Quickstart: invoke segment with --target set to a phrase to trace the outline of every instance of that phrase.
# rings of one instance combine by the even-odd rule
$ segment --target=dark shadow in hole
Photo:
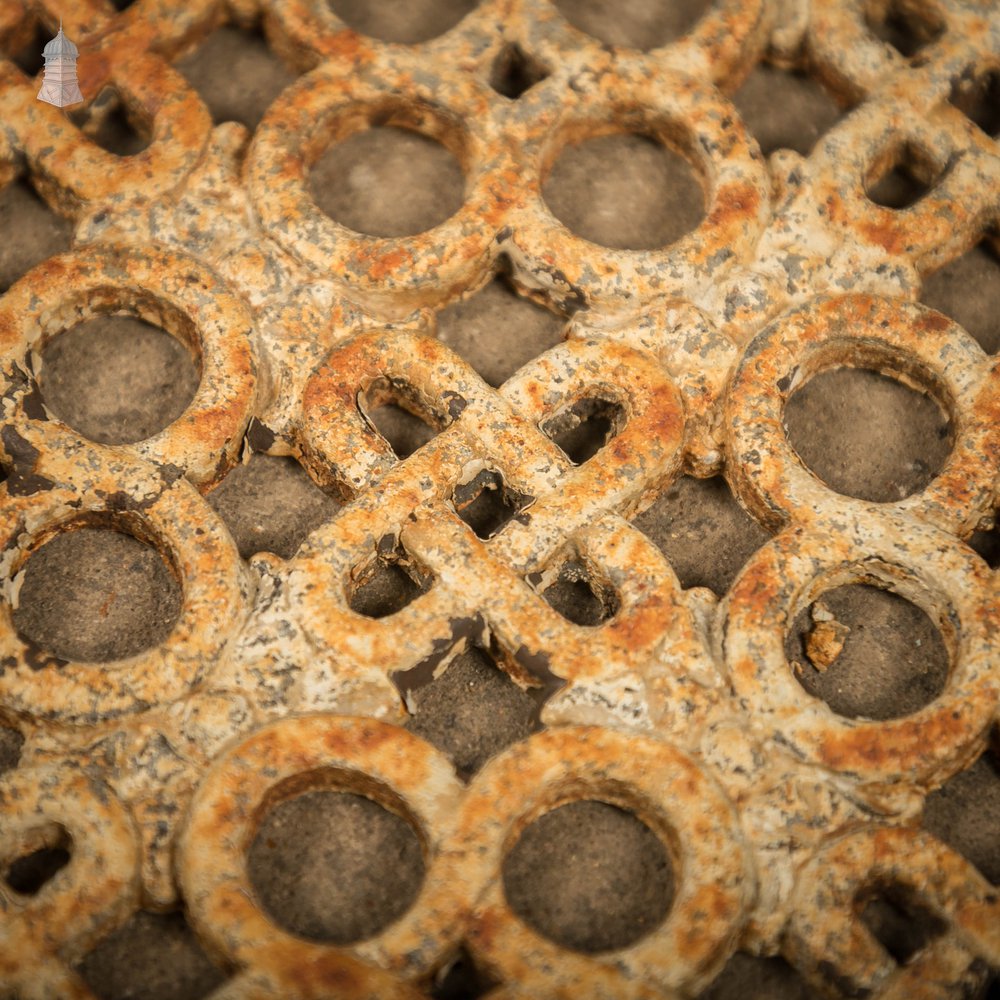
[[[659,927],[669,910],[676,890],[673,866],[667,848],[656,834],[632,813],[600,801],[583,799],[549,811],[527,827],[502,863],[504,893],[513,911],[530,926],[561,946],[589,954],[628,947]]]
[[[430,588],[434,579],[412,559],[401,544],[390,537],[380,542],[378,555],[353,584],[348,602],[353,611],[370,618],[379,619],[397,613]]]
[[[259,552],[271,552],[284,559],[292,558],[307,536],[339,511],[340,504],[321,490],[293,457],[254,454],[246,464],[237,465],[205,498],[224,521],[237,545],[241,557],[247,559]]]
[[[44,47],[55,35],[40,20],[36,26],[31,41],[19,52],[15,54],[12,61],[25,73],[31,77],[37,76],[44,68],[45,62],[43,53]]]
[[[674,483],[645,511],[633,520],[633,525],[647,535],[666,557],[684,588],[699,586],[708,587],[720,596],[728,590],[740,570],[755,551],[768,541],[770,535],[739,505],[722,476],[703,479],[683,476]]]
[[[388,442],[397,458],[403,460],[427,443],[450,421],[441,414],[428,413],[416,390],[403,380],[379,377],[358,398],[359,409],[367,423]]]
[[[947,924],[929,910],[910,889],[903,886],[892,885],[870,889],[856,900],[861,920],[897,963],[902,965],[934,939],[942,935],[947,929]]]
[[[965,74],[954,83],[949,97],[950,103],[956,107],[988,135],[994,138],[1000,137],[1000,71],[994,70],[977,77]]]
[[[929,193],[943,178],[946,171],[940,170],[923,150],[912,143],[904,143],[866,183],[866,194],[869,200],[878,205],[895,210],[902,210],[913,206]]]
[[[688,159],[653,136],[637,131],[579,138],[562,147],[542,183],[542,197],[552,214],[576,235],[604,247],[628,250],[654,250],[670,245],[700,225],[705,213],[704,192]]]
[[[32,552],[26,565],[17,608],[13,613],[13,623],[20,636],[35,647],[64,661],[105,662],[129,657],[165,642],[181,612],[182,592],[174,573],[154,546],[108,526],[84,526],[59,532]],[[58,660],[49,659],[50,668],[58,666]]]
[[[785,404],[784,424],[789,442],[805,466],[828,486],[839,493],[881,503],[894,502],[923,490],[942,469],[954,445],[951,418],[932,395],[914,389],[897,379],[866,368],[839,367],[822,370],[794,391]]]
[[[825,701],[833,711],[844,717],[883,720],[904,717],[931,703],[944,690],[950,667],[950,655],[939,630],[923,610],[897,594],[866,584],[850,584],[830,589],[798,614],[785,639],[785,655],[797,680],[808,693]]]
[[[969,546],[981,556],[993,570],[1000,569],[1000,510],[996,515],[998,523],[988,530],[974,532],[968,541]]]
[[[279,926],[305,939],[344,946],[371,937],[405,914],[419,893],[426,870],[421,841],[405,816],[366,796],[335,788],[317,788],[280,801],[264,815],[247,855],[247,869],[252,887],[263,908]]]
[[[135,0],[110,0],[117,12],[122,12],[132,6]]]
[[[71,858],[67,835],[66,846],[44,847],[15,860],[9,867],[5,880],[13,890],[23,895],[36,895],[46,883],[70,862]]]
[[[841,108],[820,83],[804,73],[785,71],[761,62],[754,69],[732,99],[744,122],[758,142],[765,157],[780,148],[795,150],[805,156],[809,154],[820,137],[836,124],[841,115]]]
[[[557,444],[574,465],[582,465],[606,445],[610,439],[620,432],[624,424],[625,416],[623,407],[618,403],[597,397],[589,397],[580,400],[546,420],[541,426],[544,433]]]
[[[886,6],[884,19],[869,17],[868,24],[873,34],[881,40],[888,43],[904,57],[909,58],[942,36],[945,30],[945,24],[928,11],[917,8],[903,0],[893,0]]]
[[[441,342],[464,358],[490,386],[498,387],[525,364],[563,340],[566,318],[517,293],[503,273],[499,275],[468,299],[450,304],[437,315],[437,335]]]
[[[485,995],[498,984],[477,967],[468,951],[465,947],[461,947],[457,955],[440,969],[434,978],[430,992],[431,1000],[477,1000]]]
[[[135,155],[148,147],[151,140],[148,130],[144,125],[137,125],[127,110],[124,100],[114,87],[105,87],[90,105],[69,112],[69,119],[103,149],[121,157]]]
[[[970,333],[988,354],[1000,352],[1000,261],[994,248],[997,244],[995,234],[924,279],[920,299],[925,304],[947,315]]]
[[[16,768],[19,762],[25,740],[23,735],[15,728],[5,725],[0,725],[0,775]]]
[[[296,81],[296,75],[270,49],[261,28],[246,30],[228,23],[216,29],[192,51],[176,62],[173,67],[183,74],[205,103],[215,124],[230,121],[239,122],[252,131],[256,129],[268,108],[283,90]]]
[[[698,1000],[788,1000],[815,1000],[815,988],[805,981],[795,969],[780,956],[764,957],[736,951],[709,987],[699,995]]]
[[[549,605],[570,622],[582,626],[599,626],[612,619],[620,610],[620,602],[617,594],[612,588],[593,579],[584,561],[574,559],[564,562],[560,567],[558,577],[541,594]]]
[[[490,85],[496,92],[509,99],[516,100],[535,85],[548,77],[551,73],[545,66],[525,53],[521,47],[515,43],[509,43],[501,50],[491,68]]]
[[[478,646],[473,646],[452,659],[436,677],[446,657],[437,657],[393,678],[402,693],[411,716],[407,728],[436,746],[450,757],[460,777],[467,781],[489,758],[541,728],[538,718],[544,701],[554,689],[550,684],[523,690],[497,663],[499,658]]]
[[[503,526],[533,501],[532,497],[517,492],[506,485],[501,473],[485,468],[471,482],[455,487],[452,499],[459,517],[469,525],[479,538],[486,540],[497,534]]]
[[[926,798],[922,825],[927,831],[959,853],[980,871],[989,882],[1000,887],[1000,819],[1000,731],[994,730],[994,750],[987,750],[970,766],[954,775]]]
[[[102,315],[87,320],[49,339],[42,348],[39,384],[45,404],[54,415],[91,440],[104,444],[134,443],[154,436],[181,416],[195,396],[201,379],[199,361],[177,336],[135,317]]]
[[[77,972],[100,1000],[200,1000],[222,985],[228,977],[208,956],[181,911],[162,913],[137,911],[120,927],[99,942],[77,966]]]

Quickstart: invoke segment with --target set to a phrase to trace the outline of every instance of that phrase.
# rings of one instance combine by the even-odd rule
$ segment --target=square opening
[[[1000,137],[1000,71],[994,70],[981,75],[964,74],[954,83],[949,97],[950,103],[964,114],[990,137],[995,138]]]
[[[869,7],[867,22],[873,33],[880,39],[890,45],[907,59],[944,35],[946,26],[943,20],[925,4],[911,0],[890,0],[890,2],[874,4]]]
[[[895,210],[903,210],[911,207],[921,200],[942,180],[945,173],[926,150],[913,142],[906,142],[879,159],[873,166],[865,183],[867,197],[875,204]]]
[[[944,933],[947,928],[946,923],[935,915],[912,891],[902,885],[876,886],[862,895],[856,900],[862,922],[898,964],[903,965],[931,941]]]
[[[557,444],[574,465],[582,465],[603,448],[612,437],[619,433],[625,422],[625,413],[621,404],[599,397],[590,397],[579,400],[558,412],[543,423],[540,429]]]
[[[368,618],[379,619],[395,614],[431,588],[433,576],[417,563],[394,537],[388,536],[380,542],[377,555],[370,563],[352,572],[353,581],[348,602],[352,610]]]
[[[620,603],[617,593],[607,582],[599,579],[583,559],[578,557],[567,560],[560,565],[554,579],[548,574],[532,574],[528,582],[537,589],[548,604],[568,621],[580,626],[597,627],[612,619],[620,610]]]
[[[510,100],[516,100],[535,85],[548,77],[551,73],[542,63],[526,54],[522,48],[514,42],[505,46],[497,56],[492,66],[489,83],[493,90]]]
[[[359,409],[369,426],[386,441],[400,460],[407,458],[432,439],[449,421],[443,414],[434,413],[420,398],[419,393],[411,386],[401,380],[382,377],[375,380],[358,398]]]

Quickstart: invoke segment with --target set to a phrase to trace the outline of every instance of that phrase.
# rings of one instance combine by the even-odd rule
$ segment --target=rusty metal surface
[[[0,885],[0,993],[25,999],[92,996],[72,969],[89,947],[136,909],[186,904],[199,938],[235,973],[212,998],[417,997],[462,941],[500,984],[491,997],[667,997],[697,995],[736,948],[783,954],[825,995],[953,997],[973,961],[1000,968],[999,895],[966,860],[919,829],[923,797],[981,754],[1000,715],[1000,580],[964,542],[1000,503],[1000,364],[953,322],[914,301],[924,276],[977,243],[1000,219],[1000,146],[947,101],[955,81],[1000,67],[1000,11],[988,0],[912,0],[941,23],[942,34],[908,61],[871,34],[861,0],[720,0],[685,39],[646,53],[598,44],[543,0],[487,0],[443,36],[412,46],[383,43],[350,31],[320,0],[137,1],[120,14],[101,0],[0,2],[0,50],[17,52],[39,18],[79,44],[79,82],[88,99],[110,84],[153,135],[147,150],[123,159],[101,149],[57,108],[34,101],[37,83],[0,57],[0,183],[27,173],[53,209],[75,221],[74,249],[39,265],[0,298],[0,714],[26,736],[20,766],[0,779],[0,858],[6,863],[64,829],[76,845],[72,863],[28,900]],[[405,916],[376,937],[345,948],[306,942],[277,927],[254,899],[245,865],[251,839],[266,806],[306,788],[358,790],[408,817],[418,832],[428,866],[422,892]],[[670,916],[652,934],[623,950],[584,957],[538,935],[508,908],[498,872],[513,837],[544,810],[591,796],[629,808],[667,843],[679,883]],[[181,616],[165,644],[117,664],[66,663],[18,636],[11,621],[27,557],[55,532],[83,523],[112,524],[156,546],[173,569],[184,595]],[[796,386],[838,363],[876,369],[930,392],[952,417],[956,446],[926,489],[892,504],[841,496],[805,469],[783,431],[783,405]],[[914,715],[879,722],[841,717],[795,682],[782,645],[789,622],[825,588],[872,580],[921,606],[941,629],[952,663],[944,691]],[[47,414],[38,401],[33,357],[50,337],[88,317],[122,312],[152,321],[194,348],[203,378],[185,414],[158,435],[132,445],[97,446]],[[565,142],[621,129],[662,136],[685,153],[705,187],[706,217],[696,230],[662,251],[608,250],[571,233],[544,205],[540,181]],[[408,238],[364,237],[324,216],[307,191],[308,170],[330,143],[373,124],[403,124],[441,140],[466,172],[464,206],[440,226]],[[442,753],[400,727],[406,710],[394,677],[488,638],[518,684],[558,686],[541,711],[547,729],[501,753],[464,787]],[[704,589],[682,590],[663,554],[627,521],[683,472],[724,473],[746,509],[775,532],[720,602]],[[287,561],[264,553],[245,563],[203,495],[252,447],[298,457],[315,482],[347,504]],[[483,286],[503,257],[522,291],[573,313],[566,338],[495,390],[433,335],[436,309]],[[303,75],[274,102],[254,135],[235,122],[219,125],[171,62],[223,22],[260,19],[271,46]],[[806,157],[783,149],[765,160],[727,97],[765,55],[784,66],[808,62],[853,108]],[[897,968],[856,918],[858,890],[890,879],[904,882],[949,928],[912,967]],[[380,553],[401,548],[433,584],[399,613],[375,620],[351,610],[351,592]],[[618,613],[599,627],[574,626],[543,601],[538,589],[571,556],[618,596]],[[620,407],[614,437],[579,467],[541,429],[554,414],[594,396]],[[907,141],[920,145],[942,176],[927,196],[903,211],[873,204],[864,187]],[[521,508],[493,538],[482,540],[455,514],[455,492],[485,469],[498,474]],[[365,416],[377,395],[403,401],[438,433],[402,461]],[[551,72],[515,102],[490,89],[490,66],[514,42]]]

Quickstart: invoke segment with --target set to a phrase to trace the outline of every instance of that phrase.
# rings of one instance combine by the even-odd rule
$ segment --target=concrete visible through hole
[[[952,447],[950,419],[933,398],[884,375],[863,369],[839,368],[818,373],[790,397],[785,408],[785,425],[790,443],[808,468],[834,490],[852,496],[880,502],[897,501],[922,490],[938,473]]]
[[[674,873],[667,850],[657,836],[632,814],[601,801],[587,800],[567,804],[548,812],[526,828],[503,863],[504,892],[513,911],[533,928],[563,946],[589,954],[628,947],[658,927],[669,911],[674,893]]]
[[[244,560],[261,551],[271,552],[285,559],[292,557],[308,534],[335,515],[341,506],[317,486],[293,458],[255,454],[246,465],[237,465],[205,499],[223,519]]]
[[[633,520],[633,524],[647,535],[664,553],[683,587],[706,586],[720,596],[727,591],[741,568],[755,551],[769,539],[768,533],[750,517],[734,498],[724,478],[696,479],[684,475],[674,483],[645,511]]]
[[[13,612],[14,625],[20,635],[44,652],[64,660],[109,661],[127,657],[160,644],[169,634],[180,612],[182,596],[177,580],[156,549],[127,534],[107,528],[85,527],[59,533],[32,553],[27,562],[17,608]]]
[[[476,0],[380,0],[376,3],[369,0],[327,0],[330,9],[348,25],[359,32],[384,41],[408,44],[423,42],[438,36],[455,26],[464,16],[476,7]]]
[[[437,679],[423,678],[417,686],[403,689],[411,715],[407,728],[436,746],[450,757],[460,775],[467,778],[480,769],[488,759],[511,744],[528,736],[536,729],[540,692],[523,691],[483,649],[474,647],[454,657]]]
[[[668,3],[651,3],[646,0],[622,0],[610,6],[598,0],[554,0],[555,4],[566,19],[575,27],[610,45],[618,45],[647,51],[672,42],[691,30],[709,6],[709,0],[678,0]]]
[[[352,230],[372,236],[393,237],[409,236],[431,229],[455,213],[463,203],[464,176],[458,160],[445,146],[429,137],[396,125],[375,126],[334,143],[320,158],[310,171],[309,184],[317,206],[334,220]]]
[[[551,212],[577,235],[605,247],[634,250],[655,249],[669,245],[697,227],[704,214],[703,192],[688,161],[653,137],[630,133],[594,137],[564,146],[543,181],[542,195]]]
[[[425,868],[421,845],[409,822],[372,800],[349,792],[318,790],[304,793],[275,805],[265,816],[250,848],[247,861],[249,876],[263,907],[278,924],[300,937],[343,945],[373,937],[407,911],[419,892]]]
[[[201,1000],[225,982],[227,975],[205,953],[181,911],[154,913],[140,910],[133,914],[125,923],[99,942],[80,962],[77,971],[99,1000]]]
[[[436,318],[437,334],[441,342],[463,357],[490,386],[498,387],[525,364],[562,340],[566,319],[517,294],[501,274],[470,298],[451,304],[439,312]]]
[[[82,323],[50,340],[44,347],[39,382],[44,402],[53,414],[95,442],[115,444],[145,440],[169,425],[184,412],[197,390],[200,378],[199,367],[188,348],[172,335],[141,320],[125,316],[102,316]]]
[[[930,703],[943,690],[950,668],[950,656],[938,629],[922,609],[893,593],[870,586],[857,584],[832,588],[798,614],[786,639],[786,656],[797,679],[809,693],[824,700],[838,714],[851,718],[887,719],[903,717]]]

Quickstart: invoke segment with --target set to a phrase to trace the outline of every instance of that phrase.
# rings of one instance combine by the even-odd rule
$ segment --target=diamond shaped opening
[[[282,91],[296,81],[296,75],[270,49],[261,28],[243,29],[230,23],[218,28],[198,44],[197,48],[177,61],[173,67],[183,74],[205,103],[215,124],[230,121],[240,122],[253,132],[269,107]]]
[[[820,82],[805,73],[786,71],[762,62],[755,67],[732,99],[744,122],[758,142],[765,157],[778,149],[792,149],[805,156],[809,154],[818,140],[837,123],[841,115],[840,107]]]
[[[469,483],[456,486],[452,496],[452,501],[460,518],[468,524],[480,539],[486,540],[497,534],[505,524],[531,503],[533,498],[514,490],[506,485],[501,473],[485,468]]]
[[[542,64],[525,53],[523,49],[515,43],[510,43],[502,49],[493,63],[490,76],[490,86],[498,93],[512,100],[518,99],[527,91],[550,75],[550,71]]]
[[[36,894],[62,869],[71,861],[72,840],[67,830],[59,824],[51,823],[30,832],[25,839],[25,852],[10,864],[5,876],[6,884],[20,895],[31,896]]]
[[[946,24],[923,4],[909,0],[891,0],[887,3],[883,1],[870,4],[866,20],[873,34],[896,49],[902,56],[909,58],[945,34]]]
[[[359,409],[368,424],[385,439],[399,459],[405,459],[431,440],[449,421],[443,414],[431,413],[421,400],[418,392],[402,380],[381,377],[375,380],[358,398]]]
[[[928,153],[915,143],[906,142],[879,159],[873,166],[865,183],[866,194],[869,200],[878,205],[895,210],[910,208],[923,198],[942,180],[945,173]]]
[[[949,100],[984,132],[994,138],[1000,137],[1000,71],[993,70],[979,76],[965,75],[956,80],[952,88]]]
[[[466,780],[483,766],[489,758],[541,728],[538,719],[542,703],[551,689],[541,686],[525,690],[512,679],[509,672],[498,665],[501,658],[478,646],[473,646],[449,660],[447,653],[394,676],[410,714],[407,728],[436,746],[450,757],[460,777]],[[527,677],[522,668],[518,673]]]
[[[577,401],[548,418],[541,426],[542,431],[555,442],[574,465],[582,465],[604,447],[623,428],[625,421],[625,410],[619,403],[598,397],[588,397]]]
[[[19,636],[28,643],[38,668],[58,668],[63,661],[104,662],[126,658],[162,643],[170,633],[181,611],[182,593],[174,573],[156,548],[98,518],[79,526],[68,526],[35,549],[28,557],[20,589],[18,605],[11,615]]]
[[[861,920],[897,963],[904,964],[914,955],[947,930],[947,924],[941,920],[907,887],[895,884],[871,888],[862,892],[856,900]]]
[[[532,928],[563,947],[590,954],[625,948],[637,942],[659,926],[671,908],[675,890],[674,867],[668,850],[661,838],[631,812],[599,800],[582,800],[563,805],[546,813],[526,827],[502,864],[504,892],[513,911]]]
[[[599,626],[612,619],[621,607],[618,595],[610,585],[597,578],[582,559],[570,559],[561,564],[556,579],[545,586],[540,576],[528,582],[545,588],[539,591],[548,604],[565,618],[576,625],[594,627]]]
[[[271,552],[284,559],[291,559],[307,536],[339,511],[340,504],[321,490],[292,457],[253,454],[246,464],[237,465],[205,498],[224,521],[238,547],[241,557],[247,559],[259,552]]]
[[[428,591],[433,581],[431,574],[416,563],[402,545],[390,537],[380,544],[378,554],[368,565],[357,570],[349,598],[349,606],[356,612],[370,618],[379,619],[397,613],[422,594]]]
[[[178,419],[193,399],[201,379],[200,360],[181,338],[134,316],[101,315],[85,321],[47,340],[42,349],[38,380],[43,400],[53,414],[91,440],[104,444],[132,443],[152,437]]]
[[[278,802],[264,814],[247,856],[247,871],[256,896],[272,919],[289,932],[310,940],[346,945],[373,937],[406,913],[419,893],[426,872],[422,841],[405,807],[386,789],[356,795],[344,782],[343,787],[318,787],[283,799],[279,792],[271,801]],[[318,785],[341,784],[338,775],[315,775]]]
[[[1000,828],[1000,730],[994,729],[993,748],[987,750],[970,766],[954,775],[926,798],[922,824],[926,830],[958,852],[980,871],[985,878],[995,886],[1000,887],[1000,838],[996,835]]]
[[[437,335],[441,342],[463,357],[490,386],[498,387],[525,364],[563,340],[566,317],[539,305],[516,291],[505,274],[501,273],[474,295],[444,308],[436,317]]]
[[[477,967],[468,951],[465,947],[461,947],[456,956],[442,966],[434,976],[430,991],[431,1000],[478,1000],[498,985],[496,981],[488,977],[487,973]]]
[[[104,88],[89,105],[69,111],[70,120],[102,148],[120,157],[135,155],[149,146],[151,139],[152,122],[140,120],[135,113],[129,110],[124,100],[114,86]]]
[[[923,303],[945,314],[960,324],[989,355],[1000,351],[1000,259],[997,252],[1000,243],[993,233],[969,251],[938,270],[924,280],[920,298]]]
[[[739,572],[755,551],[768,541],[770,535],[743,508],[733,495],[725,479],[720,476],[702,480],[684,475],[675,482],[648,508],[633,520],[634,526],[646,534],[668,559],[682,587],[707,587],[720,596],[727,592]]]
[[[196,1000],[206,996],[223,984],[228,977],[208,956],[180,910],[162,914],[137,910],[123,925],[99,942],[83,959],[77,967],[77,972],[99,1000]]]

